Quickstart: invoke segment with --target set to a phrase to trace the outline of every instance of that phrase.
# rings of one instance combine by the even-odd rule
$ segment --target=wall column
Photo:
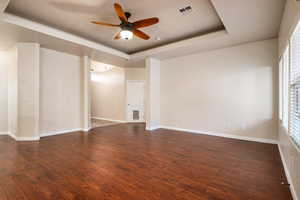
[[[4,12],[4,11],[7,7],[10,1],[11,0],[1,0],[0,3],[0,13],[3,12]]]
[[[147,58],[146,61],[146,80],[147,84],[146,93],[146,129],[149,130],[154,130],[158,128],[159,128],[160,124],[160,60],[152,58]]]
[[[16,59],[15,66],[13,66],[9,73],[9,96],[10,104],[9,108],[10,133],[12,137],[19,141],[27,141],[38,140],[40,139],[39,130],[39,79],[40,57],[40,45],[35,43],[18,43],[16,47],[16,57],[13,59]]]
[[[89,131],[91,127],[91,96],[90,81],[90,77],[91,61],[89,57],[88,56],[84,56],[83,59],[83,114],[82,127],[84,131]]]

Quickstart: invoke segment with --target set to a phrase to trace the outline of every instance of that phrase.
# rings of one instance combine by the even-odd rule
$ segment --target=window
[[[283,63],[282,59],[280,59],[279,66],[279,119],[282,120],[283,118],[283,107],[282,109],[283,105],[282,107],[283,101],[283,93],[282,95],[283,91],[282,93],[283,83]]]
[[[283,95],[282,104],[282,111],[283,125],[287,130],[289,127],[289,87],[289,76],[290,70],[289,72],[290,62],[290,51],[289,45],[286,49],[282,58],[282,69],[283,77],[282,75],[283,80],[282,95]]]
[[[279,65],[279,117],[282,121],[283,126],[285,127],[295,143],[300,146],[300,21],[298,25],[289,42],[289,43],[280,60]]]
[[[299,120],[300,118],[300,87],[298,83],[295,87],[295,115]]]
[[[298,27],[292,36],[291,41],[290,39],[291,50],[290,54],[291,58],[290,73],[290,113],[289,132],[296,143],[300,145],[300,28],[298,25]]]

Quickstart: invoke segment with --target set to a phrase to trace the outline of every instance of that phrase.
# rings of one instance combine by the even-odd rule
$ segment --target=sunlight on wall
[[[94,82],[107,82],[107,76],[104,76],[97,72],[91,72],[91,81]]]
[[[4,51],[0,51],[0,64],[3,65],[5,58],[6,53]]]
[[[9,56],[7,52],[5,51],[0,51],[0,133],[3,132],[7,132],[8,130],[8,66]]]
[[[125,120],[125,103],[126,105],[125,96],[125,68],[117,67],[113,67],[113,69],[109,71],[103,72],[91,72],[91,117],[102,118],[117,120]]]
[[[99,62],[93,61],[91,63],[91,71],[96,72],[101,72],[99,73],[104,72],[111,71],[114,67],[115,66]]]
[[[105,76],[106,71],[107,72],[111,71],[116,67],[108,64],[107,64],[95,61],[92,61],[91,64],[91,81],[94,82],[107,82],[109,77],[108,77],[107,73]]]

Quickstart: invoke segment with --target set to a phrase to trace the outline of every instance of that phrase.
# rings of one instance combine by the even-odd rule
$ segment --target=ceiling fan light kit
[[[92,21],[92,23],[100,25],[108,26],[113,27],[117,27],[121,28],[121,31],[113,38],[116,40],[121,39],[128,40],[132,39],[134,35],[142,39],[146,40],[150,39],[150,36],[149,36],[145,33],[137,29],[153,25],[159,22],[159,19],[155,17],[137,21],[132,23],[127,20],[131,17],[131,13],[127,12],[124,12],[120,4],[115,3],[114,6],[116,12],[121,22],[119,25],[112,24],[101,22],[96,21]]]
[[[133,37],[133,33],[131,31],[127,30],[122,30],[120,33],[121,38],[124,40],[131,40]]]

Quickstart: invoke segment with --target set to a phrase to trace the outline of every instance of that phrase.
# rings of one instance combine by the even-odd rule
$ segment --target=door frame
[[[145,99],[146,90],[145,92],[146,88],[146,81],[144,80],[127,80],[126,83],[126,96],[125,113],[126,117],[125,118],[128,123],[134,123],[145,122],[145,101],[146,97]],[[128,84],[130,83],[142,83],[143,85],[144,90],[143,99],[143,119],[141,120],[135,120],[133,121],[128,119],[128,93],[127,95],[128,88]]]

